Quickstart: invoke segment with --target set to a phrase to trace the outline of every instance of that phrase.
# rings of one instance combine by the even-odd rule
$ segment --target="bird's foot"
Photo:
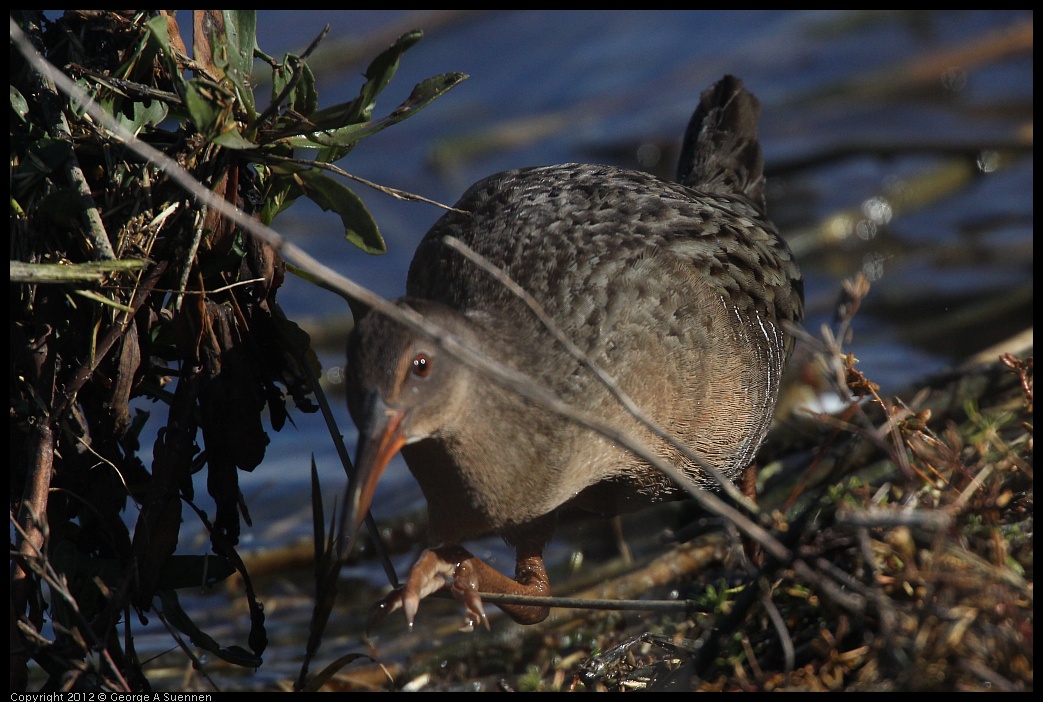
[[[395,610],[402,609],[410,626],[414,623],[420,600],[448,585],[453,596],[465,604],[467,621],[466,629],[472,629],[479,620],[488,628],[488,621],[478,590],[480,582],[474,575],[474,569],[469,565],[472,561],[481,563],[469,552],[459,546],[445,546],[440,548],[424,550],[413,566],[405,583],[381,600],[370,620],[370,629]]]
[[[402,609],[410,626],[414,623],[420,600],[448,585],[453,597],[464,604],[466,621],[463,630],[471,631],[480,623],[488,629],[489,625],[480,592],[527,595],[549,595],[549,582],[540,556],[531,556],[519,559],[516,569],[517,580],[512,580],[489,566],[462,547],[451,545],[425,550],[411,570],[405,583],[380,601],[371,617],[368,629],[372,628],[392,612]],[[536,623],[545,619],[549,612],[547,607],[505,604],[500,607],[517,622],[525,624]]]

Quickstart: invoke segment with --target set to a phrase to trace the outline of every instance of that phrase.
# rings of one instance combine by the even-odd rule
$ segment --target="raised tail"
[[[764,211],[764,189],[763,158],[757,135],[757,124],[760,112],[759,102],[744,86],[741,80],[731,75],[727,75],[702,93],[700,102],[687,127],[679,161],[677,175],[678,182],[701,191],[731,195],[741,194],[748,198],[759,210]]]

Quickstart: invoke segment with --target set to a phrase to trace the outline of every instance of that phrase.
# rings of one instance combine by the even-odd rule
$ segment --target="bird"
[[[420,241],[408,270],[405,295],[393,304],[413,311],[471,349],[519,373],[569,405],[603,419],[675,467],[697,489],[719,489],[707,463],[725,480],[736,481],[750,468],[770,426],[784,368],[803,314],[803,279],[794,256],[765,211],[763,157],[757,134],[760,104],[737,77],[727,75],[702,92],[683,139],[675,182],[617,166],[575,163],[514,169],[477,181]],[[618,443],[498,384],[431,338],[374,309],[362,316],[349,334],[345,369],[348,410],[359,431],[354,477],[349,482],[343,515],[353,545],[380,477],[393,456],[400,451],[427,502],[430,546],[421,553],[405,581],[378,604],[379,619],[400,608],[412,627],[421,599],[446,586],[465,607],[468,625],[489,624],[480,593],[545,596],[551,592],[543,555],[562,510],[579,507],[608,517],[686,495],[683,488]],[[487,535],[501,535],[517,555],[513,579],[470,553],[461,543]],[[697,462],[628,411],[594,369],[599,369],[650,419],[703,460]],[[535,624],[549,616],[546,605],[496,604],[519,624]],[[450,243],[453,238],[517,284],[536,306]],[[571,341],[571,352],[555,333]]]

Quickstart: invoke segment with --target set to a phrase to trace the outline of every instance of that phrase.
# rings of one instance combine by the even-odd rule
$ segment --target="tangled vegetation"
[[[178,18],[168,11],[73,10],[50,22],[38,11],[12,11],[11,132],[11,516],[17,539],[12,548],[12,689],[25,689],[30,659],[46,672],[48,690],[149,689],[133,647],[133,623],[154,608],[174,632],[226,661],[255,669],[267,644],[262,605],[249,587],[249,640],[221,645],[199,630],[177,605],[176,588],[221,580],[236,571],[251,582],[235,548],[249,511],[238,488],[238,470],[251,471],[263,461],[269,428],[279,432],[289,416],[288,398],[299,411],[314,412],[308,336],[281,314],[276,298],[286,271],[278,252],[183,187],[166,164],[175,163],[213,195],[266,225],[302,196],[340,217],[347,241],[369,252],[384,251],[379,229],[356,194],[328,171],[361,140],[416,113],[465,78],[460,74],[443,74],[418,84],[406,102],[384,117],[374,117],[377,96],[393,78],[403,53],[421,38],[420,31],[409,32],[371,62],[358,98],[321,109],[306,55],[267,56],[256,44],[253,11],[195,11],[192,16],[193,54],[188,54]],[[177,553],[184,508],[193,509],[210,531],[213,554],[204,557]],[[149,420],[160,423],[149,466],[140,458],[142,429]],[[271,96],[254,95],[254,59],[270,68]],[[137,523],[130,529],[121,515],[129,499],[141,505]],[[193,475],[202,471],[212,508],[194,494]],[[131,134],[165,158],[143,158]],[[295,158],[296,148],[310,148],[311,160]]]

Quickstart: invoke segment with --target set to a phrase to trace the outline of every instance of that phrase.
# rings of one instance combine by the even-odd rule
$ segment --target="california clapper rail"
[[[706,471],[635,418],[576,355],[568,351],[549,329],[554,325],[654,421],[733,482],[751,465],[772,420],[783,368],[794,343],[785,326],[800,321],[803,309],[803,280],[789,248],[765,214],[763,164],[756,128],[760,105],[737,78],[727,76],[704,92],[686,132],[675,184],[645,173],[602,165],[569,164],[507,171],[477,182],[427,233],[414,254],[400,306],[411,308],[477,352],[522,373],[570,405],[603,419],[636,438],[702,488],[715,489],[716,482]],[[356,473],[349,486],[345,518],[353,542],[386,465],[399,449],[426,497],[432,547],[422,553],[405,583],[381,602],[385,613],[401,607],[412,624],[420,599],[449,584],[453,594],[465,604],[470,622],[486,620],[479,592],[550,595],[542,554],[563,507],[579,507],[609,516],[685,494],[643,460],[612,441],[510,391],[450,353],[436,340],[371,311],[358,322],[348,342],[347,393],[349,410],[359,430]],[[500,534],[517,552],[515,579],[507,578],[457,544],[486,534]],[[549,325],[506,284],[444,241],[452,235],[520,285],[553,322]],[[502,604],[501,608],[519,623],[537,623],[549,615],[546,607]]]

